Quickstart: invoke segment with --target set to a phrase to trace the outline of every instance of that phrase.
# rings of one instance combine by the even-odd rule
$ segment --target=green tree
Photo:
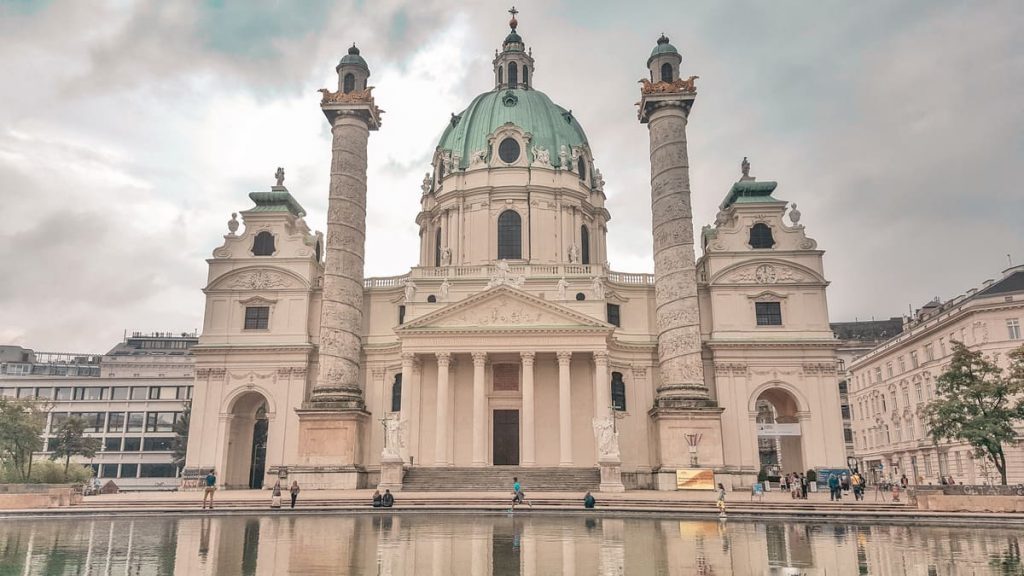
[[[953,341],[953,357],[947,370],[936,380],[936,399],[928,404],[926,411],[931,438],[936,442],[945,440],[964,441],[973,447],[975,456],[983,458],[992,464],[1000,474],[1002,484],[1007,485],[1006,458],[1003,449],[1004,445],[1014,445],[1020,441],[1014,426],[1024,419],[1024,346],[1009,353],[1010,366],[1005,372],[979,351],[972,351],[960,342]]]
[[[16,399],[0,398],[0,460],[14,469],[22,481],[28,481],[31,473],[32,454],[43,449],[42,435],[46,424],[46,416],[49,408],[47,404],[30,399]]]
[[[173,429],[175,435],[172,446],[173,452],[173,462],[179,469],[183,468],[185,464],[189,432],[190,423],[191,401],[184,402],[183,411],[175,423]]]
[[[55,435],[51,440],[51,460],[64,459],[64,472],[66,476],[70,463],[71,456],[81,456],[92,459],[101,446],[101,442],[99,438],[90,437],[85,435],[85,423],[80,417],[71,417],[61,424]]]

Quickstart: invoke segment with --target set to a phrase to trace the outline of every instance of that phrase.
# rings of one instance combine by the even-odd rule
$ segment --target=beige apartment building
[[[935,381],[948,367],[952,353],[952,341],[962,342],[973,350],[979,350],[1005,368],[1008,362],[1007,353],[1023,344],[1021,326],[1024,316],[1024,265],[1006,269],[998,280],[987,280],[979,287],[944,303],[935,298],[905,321],[903,332],[850,363],[850,397],[855,453],[863,469],[870,469],[874,476],[898,479],[905,474],[910,481],[925,484],[939,484],[942,477],[952,476],[957,483],[980,484],[999,483],[999,474],[981,458],[975,458],[969,445],[955,442],[934,443],[928,434],[924,408],[935,396]],[[1008,482],[1024,483],[1024,446],[1007,447]]]
[[[425,469],[444,469],[447,483],[474,477],[482,469],[577,471],[605,491],[644,486],[675,490],[677,469],[707,468],[726,486],[749,486],[762,468],[787,471],[845,464],[833,334],[829,326],[823,252],[806,232],[796,208],[773,196],[777,183],[755,180],[744,158],[741,180],[729,185],[715,223],[703,229],[695,258],[685,126],[697,93],[693,78],[680,77],[681,56],[663,35],[643,70],[638,119],[649,131],[655,274],[614,271],[608,263],[606,237],[612,215],[606,204],[598,147],[590,144],[578,118],[536,88],[533,55],[526,49],[514,18],[494,60],[493,86],[448,120],[421,186],[408,197],[419,204],[420,249],[416,266],[396,276],[364,279],[363,270],[367,194],[366,142],[382,123],[368,84],[369,66],[354,46],[338,65],[338,91],[324,90],[320,106],[332,126],[333,152],[326,238],[305,224],[303,207],[285,186],[281,169],[271,190],[249,194],[255,205],[229,221],[227,235],[209,260],[204,327],[196,352],[196,379],[187,467],[198,473],[212,468],[226,487],[259,487],[286,477],[308,487],[403,487]]]

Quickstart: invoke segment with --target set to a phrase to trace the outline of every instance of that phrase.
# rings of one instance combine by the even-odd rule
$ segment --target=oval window
[[[499,144],[498,155],[502,161],[509,164],[516,162],[519,158],[521,150],[518,141],[513,138],[506,138]]]

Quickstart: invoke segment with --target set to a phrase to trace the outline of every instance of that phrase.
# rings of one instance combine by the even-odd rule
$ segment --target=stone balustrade
[[[516,276],[561,278],[604,276],[609,283],[623,285],[654,286],[654,275],[645,273],[628,273],[609,271],[603,265],[563,264],[514,264],[509,266],[509,273]],[[366,278],[363,285],[367,289],[384,289],[402,286],[407,278],[420,279],[488,279],[496,273],[497,267],[490,265],[480,266],[460,266],[414,267],[409,274],[395,276]]]

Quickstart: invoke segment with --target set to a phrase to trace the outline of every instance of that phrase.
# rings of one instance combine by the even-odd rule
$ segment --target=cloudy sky
[[[387,111],[382,129],[371,136],[367,275],[399,275],[415,263],[419,183],[450,113],[460,111],[475,94],[492,88],[491,57],[508,29],[505,3],[441,0],[136,2],[0,1],[0,210],[0,341],[47,351],[106,352],[126,330],[179,331],[201,328],[206,259],[219,244],[231,212],[249,208],[248,191],[269,189],[277,165],[286,167],[288,187],[308,211],[311,226],[324,229],[331,142],[315,89],[336,86],[335,64],[354,41],[371,66],[377,104]],[[607,2],[604,8],[588,0],[519,1],[520,32],[538,60],[535,85],[575,114],[584,126],[607,183],[612,267],[622,271],[652,271],[646,128],[636,122],[637,83],[658,33],[665,32],[684,55],[683,74],[701,76],[689,133],[696,229],[709,222],[747,155],[758,179],[780,181],[776,197],[798,203],[808,232],[825,250],[832,320],[897,316],[935,296],[952,297],[1007,268],[1007,254],[1024,263],[1024,198],[1020,173],[1024,149],[1024,5],[1018,0],[974,2],[718,1]]]

